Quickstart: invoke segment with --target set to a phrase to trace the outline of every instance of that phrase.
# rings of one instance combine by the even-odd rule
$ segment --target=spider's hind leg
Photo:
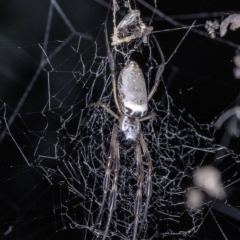
[[[115,72],[115,61],[110,48],[108,38],[108,34],[106,24],[105,27],[105,38],[107,50],[108,60],[110,68],[111,74],[112,84],[114,100],[116,106],[119,114],[121,114],[121,110],[118,102],[117,93],[117,86]]]
[[[148,102],[152,97],[153,95],[156,91],[158,87],[163,70],[164,72],[165,63],[165,59],[163,53],[159,44],[157,40],[153,34],[152,36],[159,52],[161,60],[161,64],[159,66],[156,74],[155,81],[154,85],[148,95]]]

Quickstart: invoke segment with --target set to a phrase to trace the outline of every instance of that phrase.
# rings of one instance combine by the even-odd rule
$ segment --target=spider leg
[[[120,165],[119,148],[119,142],[117,136],[118,130],[118,126],[116,125],[115,124],[113,132],[111,150],[112,154],[113,166],[114,172],[114,176],[113,180],[109,198],[109,204],[108,209],[109,207],[109,213],[107,223],[104,234],[102,240],[106,240],[105,239],[107,236],[110,224],[112,217],[113,211],[114,211],[116,207],[117,191],[117,184],[119,176]],[[108,184],[109,186],[110,173],[109,171]]]
[[[88,107],[94,106],[94,107],[98,106],[96,107],[102,107],[103,108],[110,114],[117,119],[118,119],[118,115],[113,112],[109,107],[104,104],[100,103],[91,103]]]
[[[152,36],[157,47],[160,54],[161,59],[161,63],[158,68],[155,79],[155,81],[154,85],[148,95],[148,101],[150,100],[157,89],[157,88],[159,84],[160,78],[164,69],[165,65],[165,59],[162,51],[159,44],[154,35],[152,35]]]
[[[138,182],[137,187],[138,185],[137,193],[135,201],[135,207],[134,211],[135,217],[134,225],[133,240],[136,240],[137,235],[137,231],[139,220],[140,214],[141,216],[142,204],[142,191],[144,180],[144,176],[142,158],[141,148],[138,140],[135,145],[135,153],[137,165],[138,178]]]
[[[105,170],[105,174],[103,184],[103,195],[101,207],[95,222],[93,230],[94,231],[98,223],[103,211],[104,204],[106,200],[106,198],[110,183],[110,177],[111,167],[112,161],[114,161],[116,149],[116,147],[118,147],[117,135],[118,133],[118,126],[116,125],[114,125],[110,146],[109,156],[108,157],[106,166]]]
[[[156,113],[152,112],[154,113],[150,113],[150,114],[139,119],[139,122],[145,121],[155,117],[156,115]]]
[[[140,227],[138,233],[138,235],[140,235],[142,231],[143,227],[146,217],[152,193],[152,161],[149,150],[148,151],[147,145],[141,133],[139,138],[140,140],[140,144],[142,148],[144,155],[147,161],[148,169],[148,171],[146,181],[146,193],[145,191],[146,197],[146,202],[144,211]]]
[[[117,90],[116,83],[115,70],[115,66],[114,59],[109,46],[108,35],[106,25],[105,26],[105,37],[107,50],[108,60],[110,68],[111,74],[112,83],[113,93],[115,104],[117,108],[119,114],[121,114],[121,112],[117,97]]]

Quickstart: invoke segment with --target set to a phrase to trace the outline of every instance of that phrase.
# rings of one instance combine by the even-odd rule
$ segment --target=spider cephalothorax
[[[123,132],[124,138],[125,140],[136,141],[138,135],[140,131],[140,123],[138,118],[131,118],[127,116],[123,115],[119,118],[119,127],[122,132]]]
[[[154,113],[147,115],[148,106],[148,102],[152,97],[158,86],[165,63],[164,57],[156,38],[152,36],[160,54],[162,63],[159,66],[156,75],[154,85],[149,93],[147,95],[146,85],[143,73],[136,61],[127,62],[121,71],[118,78],[118,82],[116,82],[115,72],[114,59],[109,46],[107,31],[105,28],[105,35],[108,55],[108,59],[110,67],[113,89],[114,100],[119,114],[114,113],[109,107],[101,103],[92,103],[91,106],[98,106],[102,107],[118,120],[119,125],[115,124],[113,128],[109,154],[107,162],[103,186],[103,195],[102,204],[94,227],[94,231],[99,221],[102,213],[105,200],[109,189],[111,172],[113,173],[112,185],[109,197],[109,214],[105,230],[102,239],[104,240],[107,236],[113,212],[116,206],[117,190],[117,184],[119,176],[120,165],[119,142],[119,133],[124,135],[124,140],[127,142],[133,143],[137,167],[137,172],[139,176],[137,186],[138,188],[135,201],[135,207],[134,212],[135,216],[133,236],[133,240],[136,240],[137,236],[141,233],[147,212],[152,190],[152,162],[149,151],[143,137],[140,126],[140,122],[153,118],[156,114]],[[144,176],[142,158],[142,151],[146,159],[148,168],[145,184],[146,203],[144,212],[142,214],[142,190],[144,183]],[[141,215],[142,215],[140,228],[138,230],[138,226]]]

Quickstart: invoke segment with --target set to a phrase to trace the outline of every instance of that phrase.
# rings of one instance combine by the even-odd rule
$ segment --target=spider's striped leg
[[[116,146],[118,149],[117,133],[118,135],[118,126],[116,125],[114,125],[112,135],[110,146],[109,156],[108,157],[106,166],[105,170],[105,174],[103,184],[103,195],[101,207],[94,225],[93,231],[94,231],[98,223],[103,211],[104,204],[106,200],[106,198],[110,183],[110,176],[112,161],[114,161],[115,156]]]
[[[112,141],[113,139],[113,143],[111,147],[113,164],[114,173],[114,177],[112,183],[112,187],[110,193],[109,200],[109,204],[108,209],[109,207],[109,213],[105,230],[102,240],[106,240],[105,239],[107,236],[110,224],[112,217],[113,211],[114,211],[116,207],[117,191],[117,184],[119,176],[120,165],[119,146],[119,142],[117,137],[118,127],[116,124],[114,127]],[[110,177],[110,172],[109,175]]]
[[[142,158],[141,148],[139,142],[140,141],[137,141],[135,147],[135,153],[137,165],[138,179],[137,189],[137,193],[135,201],[135,207],[134,211],[135,217],[134,225],[133,240],[136,240],[137,235],[137,231],[139,220],[140,214],[141,216],[142,204],[142,189],[144,181],[144,176]]]
[[[140,235],[142,231],[143,227],[146,217],[152,193],[152,161],[149,150],[148,151],[147,145],[144,139],[143,138],[142,134],[140,134],[140,143],[145,157],[147,161],[148,169],[148,171],[146,181],[146,188],[145,192],[146,196],[146,202],[144,211],[140,227],[138,233],[138,235]]]
[[[164,69],[165,65],[165,59],[159,44],[156,39],[154,35],[152,35],[152,36],[157,47],[160,54],[161,60],[161,64],[159,66],[156,74],[155,81],[154,85],[148,95],[148,101],[150,100],[157,89],[157,88],[159,84],[160,78]]]

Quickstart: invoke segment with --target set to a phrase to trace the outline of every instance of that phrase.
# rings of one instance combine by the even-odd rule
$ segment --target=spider
[[[91,106],[104,108],[107,112],[119,121],[119,125],[115,124],[113,128],[109,153],[107,160],[103,185],[103,195],[101,207],[94,226],[93,231],[95,230],[100,218],[110,185],[110,174],[113,169],[113,173],[112,186],[110,192],[108,209],[109,207],[109,213],[105,230],[103,236],[103,240],[107,237],[110,224],[114,210],[116,206],[117,192],[117,186],[119,175],[120,166],[119,143],[118,134],[121,133],[125,136],[125,140],[131,143],[134,147],[138,175],[137,190],[135,201],[134,215],[135,215],[133,234],[133,240],[135,240],[140,234],[143,228],[144,222],[146,218],[148,208],[152,192],[152,162],[151,157],[142,133],[140,129],[140,122],[153,118],[157,114],[153,113],[147,115],[148,103],[157,89],[165,64],[164,56],[158,43],[154,35],[152,36],[160,54],[162,63],[159,66],[156,75],[154,85],[149,93],[147,95],[146,85],[142,71],[136,61],[129,61],[123,68],[120,73],[118,78],[118,82],[116,83],[114,59],[110,49],[107,30],[105,26],[105,35],[108,60],[110,68],[114,100],[118,113],[119,114],[114,113],[109,107],[101,103],[92,103]],[[148,172],[146,178],[146,201],[139,231],[138,228],[142,211],[142,190],[144,182],[144,175],[142,159],[142,151],[146,159],[148,167]]]

